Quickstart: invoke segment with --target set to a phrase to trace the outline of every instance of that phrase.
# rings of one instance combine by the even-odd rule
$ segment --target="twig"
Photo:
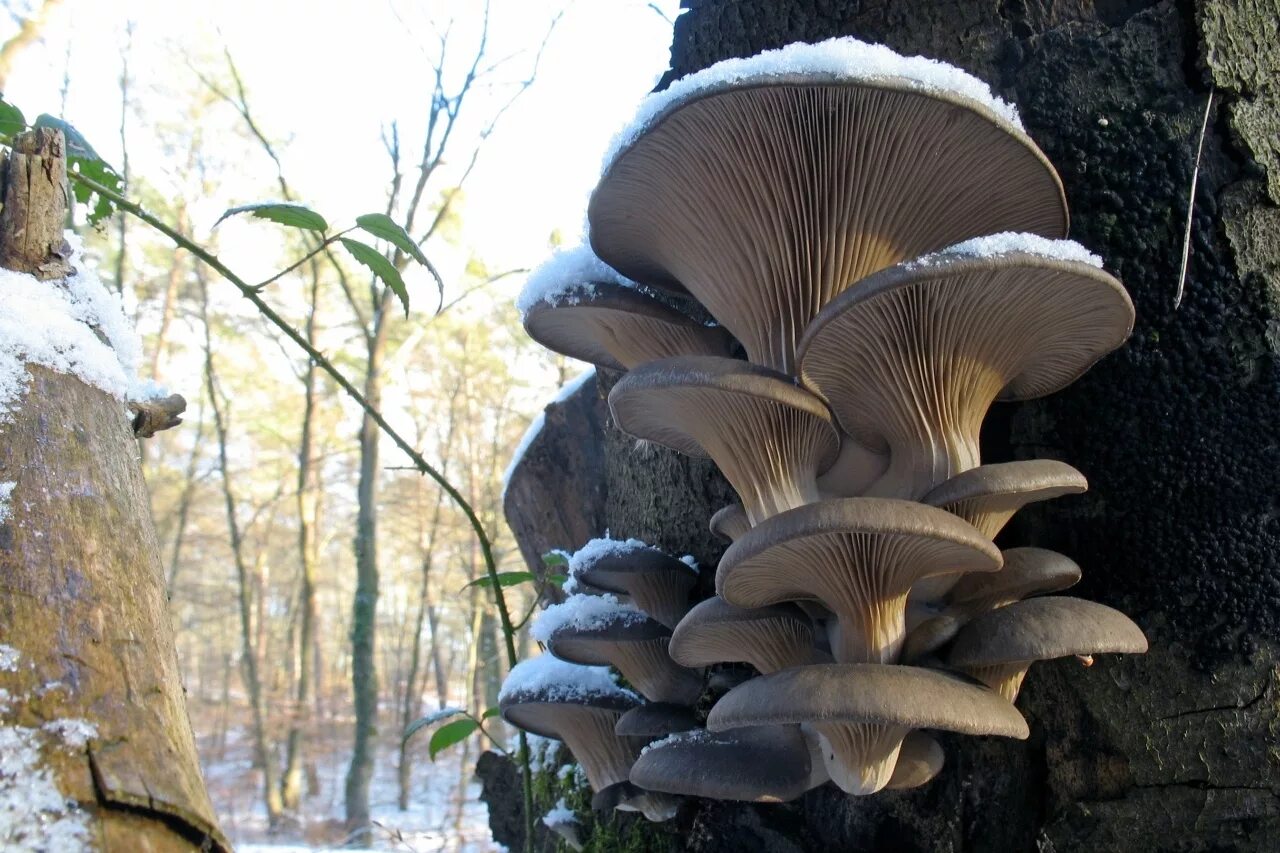
[[[1215,93],[1215,89],[1212,85],[1207,99],[1198,141],[1192,176],[1189,190],[1187,218],[1183,242],[1181,264],[1173,308],[1177,311],[1182,300],[1188,267],[1196,190],[1205,135]]]

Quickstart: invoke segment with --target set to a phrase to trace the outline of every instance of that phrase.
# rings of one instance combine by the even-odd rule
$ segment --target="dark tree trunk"
[[[1066,552],[1085,569],[1078,594],[1133,614],[1152,642],[1146,656],[1102,659],[1088,671],[1069,661],[1036,665],[1018,702],[1033,728],[1028,742],[946,737],[947,765],[940,777],[919,791],[854,799],[829,785],[788,806],[689,805],[679,816],[681,844],[695,850],[1207,851],[1280,849],[1280,773],[1275,734],[1280,728],[1280,520],[1280,453],[1273,435],[1280,418],[1280,147],[1280,42],[1277,0],[1166,2],[1111,0],[904,3],[900,0],[689,0],[676,25],[670,80],[726,58],[846,34],[951,62],[980,76],[1019,107],[1029,132],[1060,171],[1072,209],[1072,237],[1100,254],[1133,295],[1138,320],[1130,343],[1061,394],[993,411],[983,437],[985,461],[1043,457],[1067,460],[1089,476],[1090,492],[1029,508],[999,540],[1003,547],[1032,543]],[[718,551],[699,525],[724,500],[723,483],[706,468],[661,450],[645,459],[610,426],[600,438],[608,472],[604,527],[708,560]],[[1216,88],[1200,170],[1185,296],[1174,308],[1197,137],[1211,86]],[[545,536],[507,508],[520,544]],[[563,494],[598,486],[585,482],[554,487]]]

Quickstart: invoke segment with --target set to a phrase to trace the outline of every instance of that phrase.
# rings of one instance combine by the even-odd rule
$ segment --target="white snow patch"
[[[1020,130],[1024,128],[1015,107],[993,94],[988,85],[972,75],[946,63],[919,56],[903,56],[882,45],[867,43],[851,37],[831,39],[814,44],[796,43],[745,58],[727,59],[675,81],[665,90],[651,94],[642,101],[631,123],[614,138],[605,155],[602,172],[607,172],[623,150],[666,113],[697,97],[742,86],[765,84],[781,79],[802,76],[870,84],[893,82],[926,94],[946,94],[961,97],[992,113]]]
[[[11,507],[10,502],[13,490],[16,486],[16,482],[0,482],[0,523],[5,522],[10,517],[11,511]]]
[[[642,748],[641,756],[651,750],[665,746],[680,743],[690,743],[707,742],[713,739],[713,734],[705,729],[697,729],[688,731],[674,733],[663,738],[655,741]]]
[[[623,540],[612,539],[607,536],[590,540],[578,550],[570,561],[568,569],[571,576],[576,576],[588,569],[598,561],[607,557],[622,556],[644,550],[657,550],[647,543],[634,538]]]
[[[1031,254],[1051,259],[1084,263],[1099,268],[1103,267],[1102,259],[1075,241],[1045,238],[1031,233],[1001,232],[964,241],[933,253],[922,256],[904,265],[908,270],[927,267],[960,257],[967,258],[989,258],[1014,253]]]
[[[609,594],[598,595],[577,594],[569,596],[564,602],[547,607],[536,619],[530,627],[530,636],[544,645],[555,631],[567,627],[585,631],[598,627],[617,618],[624,618],[643,621],[649,618],[632,606],[621,604],[616,596]]]
[[[0,671],[6,671],[13,672],[17,671],[21,655],[15,648],[4,644],[0,644]]]
[[[578,822],[574,812],[567,805],[565,800],[562,796],[557,802],[554,808],[548,811],[541,819],[544,824],[549,827],[559,824],[569,824]]]
[[[552,655],[545,654],[520,662],[508,674],[499,693],[499,702],[521,695],[541,694],[545,702],[574,702],[596,697],[621,697],[639,701],[635,693],[617,685],[609,668],[604,666],[585,666],[562,661]]]
[[[70,260],[75,272],[61,280],[39,281],[33,276],[0,268],[0,423],[9,420],[29,381],[26,364],[37,364],[61,373],[69,374],[124,401],[149,399],[167,393],[152,382],[138,380],[136,374],[141,361],[141,340],[125,315],[120,296],[109,291],[86,261],[80,239],[69,231],[66,236],[72,248]]]
[[[81,749],[92,739],[98,737],[98,730],[94,724],[82,719],[71,718],[53,720],[45,723],[41,728],[46,732],[59,738],[64,746],[73,749]]]
[[[636,288],[636,283],[626,278],[599,259],[586,244],[558,251],[531,273],[516,301],[516,306],[523,318],[539,301],[552,305],[575,305],[595,294],[597,284]]]
[[[530,771],[534,774],[540,773],[554,758],[561,742],[554,739],[531,733],[526,733],[526,740],[529,749],[530,763]]]
[[[684,563],[692,569],[696,573],[700,573],[700,567],[696,559],[689,554],[680,557],[680,561]]]
[[[89,848],[87,815],[61,794],[51,773],[41,760],[39,733],[36,729],[13,726],[0,726],[0,851],[41,851],[45,853],[78,853]]]
[[[10,709],[10,704],[12,697],[8,690],[0,687],[0,714],[8,712]]]
[[[576,378],[560,388],[554,398],[533,418],[521,439],[503,475],[501,498],[505,501],[511,478],[530,447],[545,425],[545,411],[547,406],[563,402],[575,393],[589,380],[595,378],[595,367],[590,367]]]

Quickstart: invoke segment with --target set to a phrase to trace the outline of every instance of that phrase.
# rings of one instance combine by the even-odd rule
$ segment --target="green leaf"
[[[438,753],[444,749],[460,742],[473,733],[478,727],[478,723],[474,719],[467,718],[450,722],[434,732],[429,742],[428,747],[430,757],[433,761]]]
[[[243,205],[231,208],[225,211],[214,224],[214,228],[227,218],[244,213],[289,227],[320,232],[324,232],[329,228],[326,220],[319,214],[302,205],[284,202],[264,202]]]
[[[546,575],[545,579],[547,583],[555,585],[562,585],[569,579],[567,574],[554,573]]]
[[[15,106],[0,98],[0,136],[7,142],[26,128],[25,118],[20,110]]]
[[[404,308],[406,317],[409,313],[409,298],[403,279],[393,265],[380,252],[364,243],[348,238],[342,238],[341,242],[357,261],[368,268],[393,291],[400,300]]]
[[[504,588],[511,587],[536,580],[536,576],[528,571],[497,572],[497,585]],[[488,575],[484,575],[464,585],[463,590],[473,586],[493,587],[492,578]]]
[[[567,566],[569,562],[569,557],[568,553],[562,550],[556,549],[543,554],[541,559],[546,567],[550,568]]]
[[[407,741],[415,734],[423,728],[450,717],[467,713],[463,708],[446,707],[418,719],[407,726],[402,736],[402,742]]]
[[[496,706],[486,709],[483,713],[481,719],[483,720],[487,720],[500,714],[501,709]]]
[[[376,237],[392,244],[424,266],[428,265],[427,258],[420,248],[403,228],[388,216],[380,213],[371,213],[357,217],[356,222],[357,226]]]

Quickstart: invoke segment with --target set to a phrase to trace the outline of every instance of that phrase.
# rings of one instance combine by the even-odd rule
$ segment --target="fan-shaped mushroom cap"
[[[641,704],[639,697],[615,684],[607,669],[574,665],[544,654],[521,662],[511,669],[499,693],[499,707],[504,720],[527,732],[564,741],[584,771],[593,790],[598,791],[628,778],[629,770],[645,741],[634,738],[618,737],[613,730],[621,714]]]
[[[802,382],[826,399],[844,431],[871,449],[890,451],[890,468],[867,494],[917,499],[945,480],[979,465],[978,429],[994,399],[1027,399],[1051,393],[1071,383],[1100,358],[1123,343],[1132,328],[1133,307],[1121,283],[1092,264],[1074,258],[1087,254],[1075,244],[1039,240],[1026,235],[995,235],[874,274],[827,305],[808,328],[798,349]]]
[[[819,499],[816,477],[832,463],[838,448],[838,436],[824,403],[780,374],[745,362],[722,358],[689,356],[650,362],[629,372],[611,390],[608,401],[616,424],[624,432],[668,446],[685,454],[711,457],[739,496],[752,525],[780,512]]]
[[[669,628],[673,628],[688,610],[688,594],[697,581],[698,571],[690,563],[671,557],[639,540],[631,539],[623,541],[601,538],[591,540],[574,554],[569,564],[569,573],[585,584],[612,592],[627,594],[638,608]]]
[[[709,527],[713,534],[732,542],[748,531],[751,525],[741,504],[734,503],[724,507],[711,516]]]
[[[648,740],[698,728],[699,724],[693,710],[687,706],[664,703],[649,702],[624,713],[615,726],[615,733],[621,736],[641,737]]]
[[[696,605],[675,629],[670,642],[670,655],[683,666],[702,667],[724,662],[747,662],[763,673],[815,662],[812,623],[795,607],[782,605],[754,608],[741,608],[730,604],[717,595]]]
[[[563,660],[589,665],[613,665],[643,695],[651,701],[690,705],[698,699],[703,687],[701,674],[677,665],[667,654],[671,631],[659,622],[639,612],[619,610],[611,614],[601,616],[586,627],[567,625],[554,629],[547,640],[548,651]]]
[[[675,816],[679,804],[677,799],[661,792],[647,791],[640,788],[627,779],[596,792],[591,801],[592,810],[598,812],[608,812],[614,810],[633,812],[641,812],[651,822],[663,822]]]
[[[1029,728],[1017,710],[994,692],[956,676],[918,667],[871,664],[829,664],[791,668],[747,681],[722,697],[709,714],[707,726],[712,732],[752,725],[808,724],[823,738],[823,757],[833,781],[849,794],[871,794],[885,787],[892,777],[902,742],[911,729],[928,728],[971,734],[993,734],[1025,739]]]
[[[900,790],[920,787],[935,777],[941,770],[945,762],[945,755],[939,743],[932,737],[920,731],[912,731],[907,734],[903,741],[891,778],[885,787],[891,790]]]
[[[589,203],[591,244],[600,257],[640,283],[693,293],[743,344],[752,362],[793,373],[795,341],[816,312],[835,295],[875,270],[973,236],[1020,228],[1055,237],[1066,234],[1067,216],[1061,185],[1051,165],[1016,123],[1016,116],[978,81],[959,70],[846,38],[815,45],[795,45],[745,60],[731,60],[677,82],[646,104],[643,127],[613,159]]]
[[[933,489],[920,500],[924,503],[943,508],[965,519],[989,539],[994,539],[1016,512],[1029,503],[1052,499],[1063,495],[1083,493],[1087,488],[1087,480],[1079,471],[1062,461],[1042,459],[982,465],[956,475]],[[911,598],[929,601],[941,599],[962,577],[958,572],[923,580],[912,589]]]
[[[809,751],[797,726],[752,726],[714,733],[700,730],[676,734],[646,747],[632,768],[630,781],[644,789],[676,794],[726,800],[775,803],[792,800],[805,792],[810,774]]]
[[[728,355],[732,339],[722,327],[704,325],[632,287],[602,283],[584,283],[534,304],[523,316],[524,328],[531,338],[550,350],[607,368],[623,371],[645,362],[678,355]]]
[[[719,564],[716,580],[718,594],[740,607],[758,607],[801,598],[817,597],[838,616],[839,631],[828,630],[835,660],[846,663],[896,661],[905,635],[905,608],[908,591],[920,578],[948,571],[996,571],[1001,565],[999,551],[967,523],[948,512],[913,502],[875,498],[846,498],[795,508],[758,525],[729,548]]]
[[[1061,596],[1030,599],[1016,602],[984,614],[970,622],[959,632],[947,656],[947,662],[990,686],[1011,702],[1015,700],[1027,671],[1033,662],[1074,655],[1091,655],[1097,653],[1145,653],[1149,645],[1140,628],[1122,613],[1104,605],[1081,599]]]

